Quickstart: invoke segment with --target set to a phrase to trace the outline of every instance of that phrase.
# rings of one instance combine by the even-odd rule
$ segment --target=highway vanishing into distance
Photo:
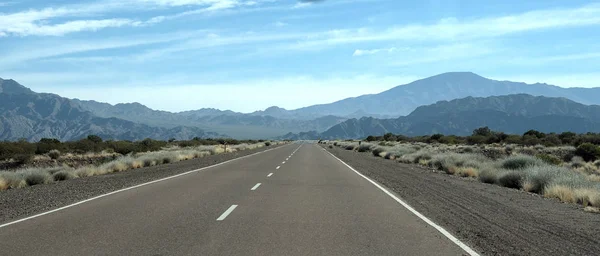
[[[295,143],[270,150],[100,196],[53,211],[0,225],[0,255],[6,255],[478,255],[473,250],[381,186],[362,175],[315,143]]]

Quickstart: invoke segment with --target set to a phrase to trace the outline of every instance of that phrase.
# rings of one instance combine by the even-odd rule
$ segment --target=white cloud
[[[6,68],[18,63],[26,61],[64,55],[98,50],[113,49],[171,42],[198,36],[200,34],[206,34],[206,31],[201,30],[199,31],[184,31],[160,34],[146,35],[140,35],[124,38],[118,37],[114,38],[98,39],[91,42],[87,41],[79,41],[75,40],[63,41],[53,47],[47,47],[46,43],[22,45],[22,47],[10,49],[0,49],[0,55],[2,55],[2,62],[0,62],[0,68],[4,67]]]
[[[278,21],[272,24],[277,27],[283,27],[288,25],[289,24],[284,22]]]
[[[177,6],[196,5],[200,5],[215,6],[212,8],[228,8],[236,5],[240,2],[236,0],[133,0],[142,3],[146,3],[158,5],[169,6]]]
[[[308,2],[299,2],[292,6],[293,9],[305,8],[312,5],[312,3]]]
[[[381,48],[365,50],[360,49],[356,49],[353,54],[353,56],[357,56],[370,55],[376,54],[382,52],[392,53],[397,51],[398,49],[394,47],[390,47],[392,48]]]
[[[105,28],[128,26],[150,25],[162,22],[168,19],[173,19],[195,14],[208,13],[240,6],[249,6],[256,5],[258,1],[220,0],[127,0],[123,1],[109,0],[86,4],[79,4],[64,6],[56,8],[32,9],[14,13],[6,14],[0,13],[0,36],[14,35],[21,36],[29,36],[33,35],[42,36],[58,36],[74,32],[89,31],[94,31]],[[193,5],[202,6],[202,8],[167,16],[157,16],[144,21],[120,18],[94,19],[83,19],[80,17],[88,17],[100,14],[105,15],[114,10],[137,11],[132,9],[134,5],[139,8],[168,7]],[[60,23],[53,23],[54,19],[61,19]],[[70,19],[66,21],[61,20]]]

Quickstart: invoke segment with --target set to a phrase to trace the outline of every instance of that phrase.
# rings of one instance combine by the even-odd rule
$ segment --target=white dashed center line
[[[276,169],[280,169],[280,166],[277,166]]]
[[[272,173],[270,173],[266,176],[269,177],[270,177],[274,174]]]
[[[283,161],[282,164],[285,164],[285,161]]]
[[[217,221],[221,221],[225,219],[238,205],[233,205],[227,209],[217,220]]]
[[[252,191],[256,190],[261,184],[262,183],[258,183],[253,187],[251,189]]]

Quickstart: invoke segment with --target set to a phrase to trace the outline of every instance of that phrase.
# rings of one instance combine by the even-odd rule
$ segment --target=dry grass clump
[[[61,154],[62,153],[58,150],[50,150],[48,153],[48,155],[50,158],[55,160],[59,158]]]
[[[362,143],[358,146],[357,151],[360,152],[368,152],[372,150],[377,147],[373,144],[369,143]]]
[[[444,171],[450,174],[456,174],[459,168],[464,168],[468,167],[476,169],[481,167],[481,166],[490,162],[486,157],[478,154],[468,154],[446,153],[441,153],[433,156],[429,162],[429,166],[436,169]]]
[[[436,154],[435,153],[429,150],[425,149],[420,149],[422,150],[416,151],[416,152],[403,155],[399,158],[399,161],[405,163],[418,163],[422,160],[423,160],[427,161],[432,159],[432,156]]]
[[[563,202],[572,203],[576,203],[576,199],[574,191],[570,188],[565,186],[558,185],[554,185],[545,189],[544,196],[550,198],[556,198],[562,201]]]
[[[0,172],[0,190],[30,186],[77,178],[87,177],[106,174],[162,164],[166,164],[181,161],[208,156],[225,152],[221,146],[203,146],[186,148],[174,147],[166,148],[160,151],[141,153],[120,157],[110,162],[97,166],[86,166],[76,169],[65,167],[43,168],[38,168],[19,170],[12,172],[4,171]],[[229,146],[227,152],[232,152],[257,148],[264,147],[266,143],[259,143],[255,144],[245,144]],[[62,157],[76,157],[66,155]],[[280,143],[273,142],[275,145]]]

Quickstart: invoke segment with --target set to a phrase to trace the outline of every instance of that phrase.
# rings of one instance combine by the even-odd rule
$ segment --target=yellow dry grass
[[[143,162],[139,160],[135,160],[131,162],[131,166],[133,169],[142,168],[143,166]]]
[[[446,172],[447,173],[453,175],[457,173],[459,169],[460,168],[458,168],[454,166],[450,166],[445,170]]]
[[[594,206],[599,207],[600,205],[600,191],[594,189],[590,189],[589,188],[585,189],[576,189],[575,192],[575,196],[578,202],[579,203],[580,203],[584,206]]]
[[[595,207],[588,206],[584,208],[584,211],[594,213],[600,213],[600,208],[596,207]]]
[[[600,182],[600,175],[592,174],[593,175],[589,175],[587,178],[589,181]]]
[[[525,181],[523,184],[523,189],[528,192],[534,192],[533,189],[534,191],[535,186],[532,182],[528,181]]]
[[[427,166],[429,164],[429,160],[421,159],[419,159],[419,164],[425,166]]]
[[[565,186],[557,185],[553,185],[548,187],[544,190],[544,196],[550,198],[557,198],[562,201],[564,202],[571,203],[576,203],[577,201],[576,195],[574,191],[570,188]]]
[[[9,185],[8,180],[7,182],[4,178],[0,177],[0,191],[3,190],[5,190],[9,188]]]
[[[478,170],[472,167],[467,167],[465,168],[459,168],[458,170],[458,174],[463,177],[478,177],[479,173]]]

